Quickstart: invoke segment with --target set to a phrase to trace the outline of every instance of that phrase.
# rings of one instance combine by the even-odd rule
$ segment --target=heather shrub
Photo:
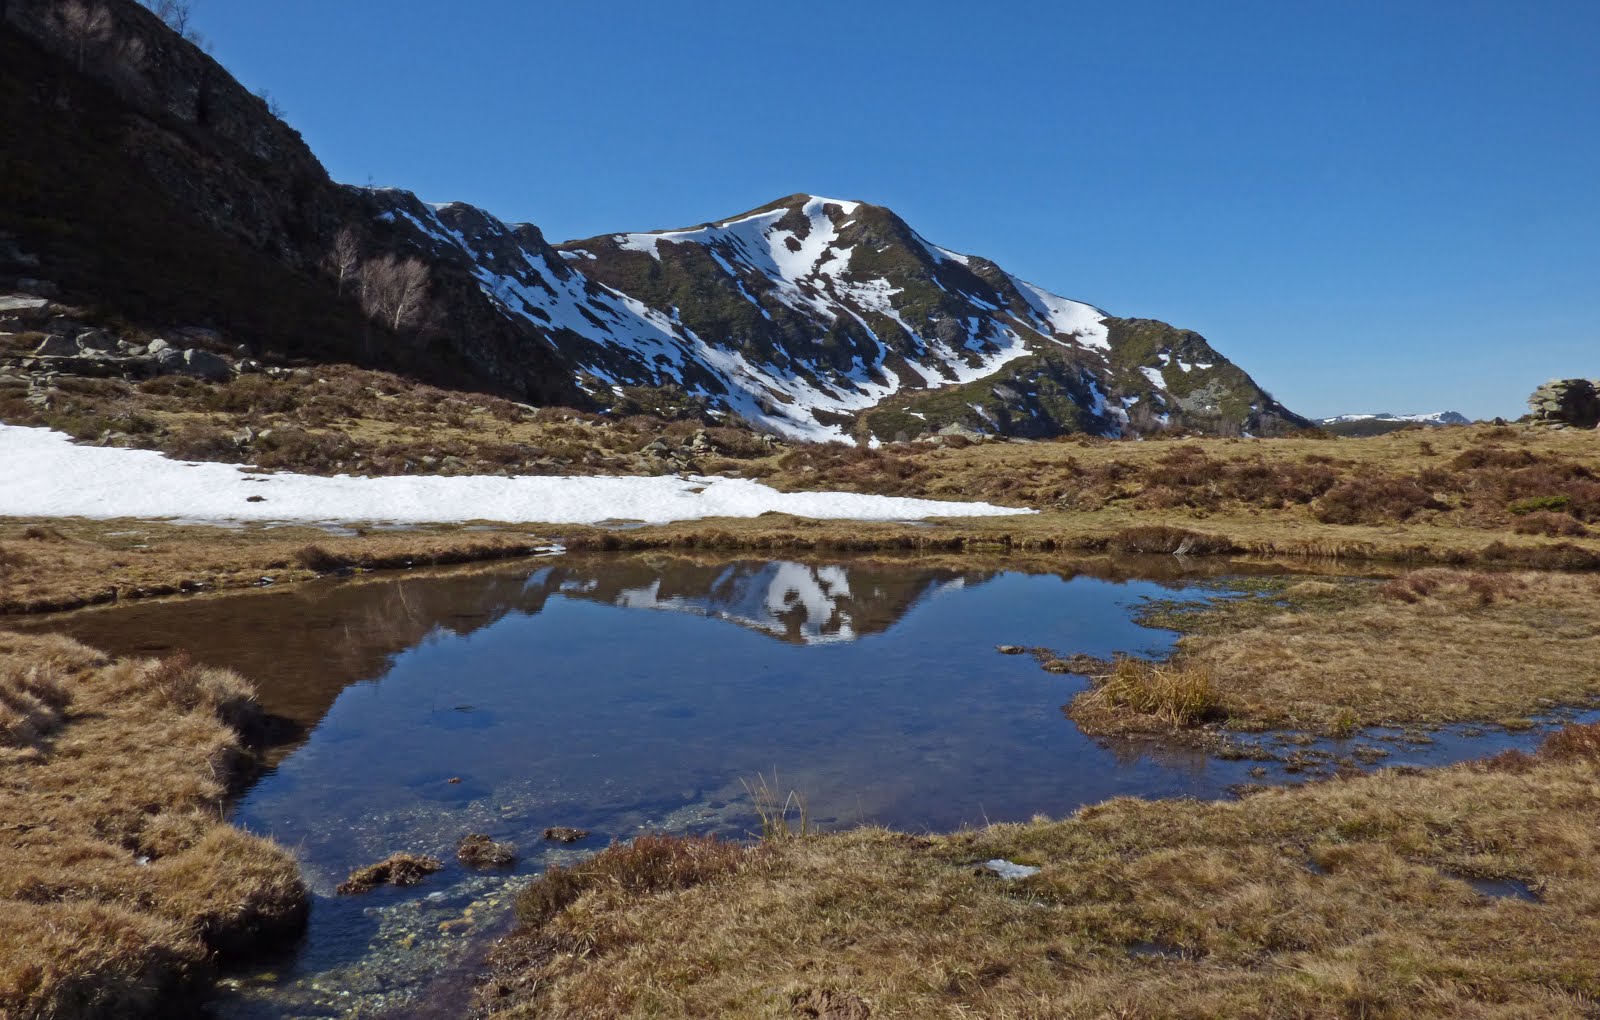
[[[1393,477],[1370,477],[1355,479],[1338,484],[1323,495],[1317,503],[1315,515],[1320,522],[1334,524],[1376,524],[1407,520],[1423,510],[1444,508],[1434,498],[1430,491],[1413,479]]]

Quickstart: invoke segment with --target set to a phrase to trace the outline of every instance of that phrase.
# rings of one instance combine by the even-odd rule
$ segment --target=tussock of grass
[[[742,779],[741,783],[750,799],[761,824],[761,838],[766,841],[808,836],[811,830],[807,797],[799,791],[792,789],[784,792],[775,768],[770,782],[764,774],[758,773],[754,779]]]
[[[1091,676],[1092,687],[1076,699],[1072,708],[1074,717],[1084,728],[1095,732],[1128,731],[1157,727],[1188,728],[1217,720],[1223,712],[1208,668],[1178,663],[1161,663],[1121,657],[1112,666],[1109,673]]]
[[[335,890],[337,895],[351,895],[365,893],[384,884],[404,887],[418,884],[428,875],[443,869],[444,863],[435,857],[398,852],[382,861],[353,871]]]
[[[500,868],[512,865],[516,859],[515,848],[508,844],[495,841],[485,834],[475,833],[464,837],[459,842],[457,848],[457,858],[464,866],[475,868]]]
[[[308,898],[293,857],[273,843],[232,829],[222,819],[223,796],[246,749],[237,726],[248,721],[252,701],[247,687],[234,675],[177,660],[112,662],[67,639],[0,633],[0,998],[0,1015],[11,1017],[125,1017],[169,1009],[206,974],[216,954],[246,951],[295,932],[305,919]]]
[[[1070,817],[926,839],[869,829],[762,846],[761,860],[672,892],[623,895],[611,887],[590,888],[502,945],[482,999],[492,1017],[793,1017],[798,1003],[859,1002],[858,1016],[1239,1018],[1322,1017],[1458,1018],[1587,1017],[1600,990],[1600,959],[1591,950],[1600,934],[1600,770],[1593,727],[1554,739],[1520,771],[1479,765],[1406,775],[1399,772],[1265,791],[1236,802],[1112,800]],[[1541,902],[1484,896],[1462,877],[1524,881]],[[1038,866],[1040,874],[1008,883],[976,865],[996,857]],[[1564,743],[1589,747],[1571,754],[1557,750]],[[1168,954],[1135,953],[1153,944]]]
[[[630,896],[686,889],[736,870],[748,859],[750,851],[739,844],[720,840],[714,836],[677,836],[645,834],[627,843],[615,843],[600,853],[569,868],[554,864],[519,894],[514,905],[519,923],[538,927],[589,891]]]

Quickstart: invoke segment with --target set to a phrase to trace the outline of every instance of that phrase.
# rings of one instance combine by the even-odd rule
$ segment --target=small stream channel
[[[1218,798],[1239,784],[1295,778],[1259,762],[1088,739],[1060,711],[1084,681],[1042,671],[1031,656],[996,654],[1007,643],[1098,655],[1165,653],[1176,636],[1134,621],[1143,600],[1216,597],[1219,587],[1174,572],[1174,560],[1098,564],[1086,569],[910,559],[776,561],[662,555],[653,557],[571,557],[437,574],[319,582],[282,590],[121,606],[30,622],[29,628],[59,630],[118,655],[158,655],[183,647],[202,662],[235,668],[252,679],[281,736],[264,771],[236,802],[235,821],[294,848],[316,896],[309,933],[291,952],[228,976],[212,1010],[222,1018],[370,1016],[405,1008],[444,973],[466,973],[508,918],[510,896],[529,876],[643,831],[710,832],[746,838],[758,827],[742,782],[762,773],[807,796],[811,820],[823,829],[870,823],[926,832],[1065,813],[1115,795]],[[1376,733],[1311,749],[1381,763],[1438,764],[1537,742],[1539,734],[1453,729],[1420,743]],[[400,850],[437,855],[449,864],[418,886],[339,898],[332,890],[351,870]],[[469,872],[453,860],[455,841],[475,831],[518,845],[521,860],[506,872]],[[568,847],[541,839],[550,825],[591,829],[589,839]],[[1208,574],[1248,568],[1211,564]]]

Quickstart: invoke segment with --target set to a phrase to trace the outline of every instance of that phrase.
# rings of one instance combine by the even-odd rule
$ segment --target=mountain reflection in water
[[[235,669],[255,683],[264,709],[284,722],[286,749],[298,743],[346,687],[383,677],[397,656],[437,635],[467,636],[511,615],[539,615],[553,596],[636,609],[666,610],[726,621],[796,645],[853,641],[889,630],[921,600],[938,592],[982,585],[1003,571],[888,558],[861,562],[724,560],[665,555],[566,557],[536,567],[499,565],[431,573],[314,582],[283,588],[104,607],[61,616],[7,622],[14,629],[60,631],[117,656],[160,656],[183,650],[202,663]],[[1174,571],[1173,557],[1117,562],[1100,561],[1047,571],[1065,580],[1084,575],[1114,580]]]

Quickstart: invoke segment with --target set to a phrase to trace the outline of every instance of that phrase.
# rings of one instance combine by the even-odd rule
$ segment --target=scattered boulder
[[[575,843],[588,837],[591,832],[582,829],[558,826],[545,829],[543,835],[545,840],[564,843]]]
[[[987,438],[985,434],[971,428],[958,423],[952,423],[938,430],[937,435],[943,437],[958,437],[973,442],[979,442]]]
[[[1538,389],[1528,398],[1534,424],[1559,430],[1568,428],[1593,429],[1600,425],[1600,381],[1581,379],[1550,380]]]
[[[1008,655],[1020,655],[1026,653],[1027,649],[1023,646],[1015,645],[1002,644],[996,646],[996,650],[1001,654]]]
[[[93,329],[81,333],[77,338],[76,343],[83,351],[108,352],[118,350],[119,340],[114,334],[102,329]]]
[[[473,868],[498,868],[511,866],[516,860],[515,848],[508,844],[495,841],[485,834],[475,833],[461,838],[457,848],[457,858],[463,865]]]
[[[166,339],[157,338],[151,340],[146,346],[147,351],[151,356],[156,355],[163,351],[172,349],[172,345]]]
[[[27,320],[43,319],[50,317],[51,305],[49,299],[35,295],[14,293],[12,294],[0,294],[0,315]]]
[[[54,335],[46,337],[33,352],[35,356],[46,357],[75,357],[81,353],[77,341],[64,336]]]
[[[335,890],[337,895],[347,895],[363,893],[385,883],[400,887],[416,885],[429,874],[439,871],[444,867],[443,862],[434,857],[405,853],[395,853],[383,861],[356,870]]]
[[[213,382],[225,382],[232,378],[232,369],[228,361],[221,357],[198,349],[191,349],[183,352],[181,373]]]

